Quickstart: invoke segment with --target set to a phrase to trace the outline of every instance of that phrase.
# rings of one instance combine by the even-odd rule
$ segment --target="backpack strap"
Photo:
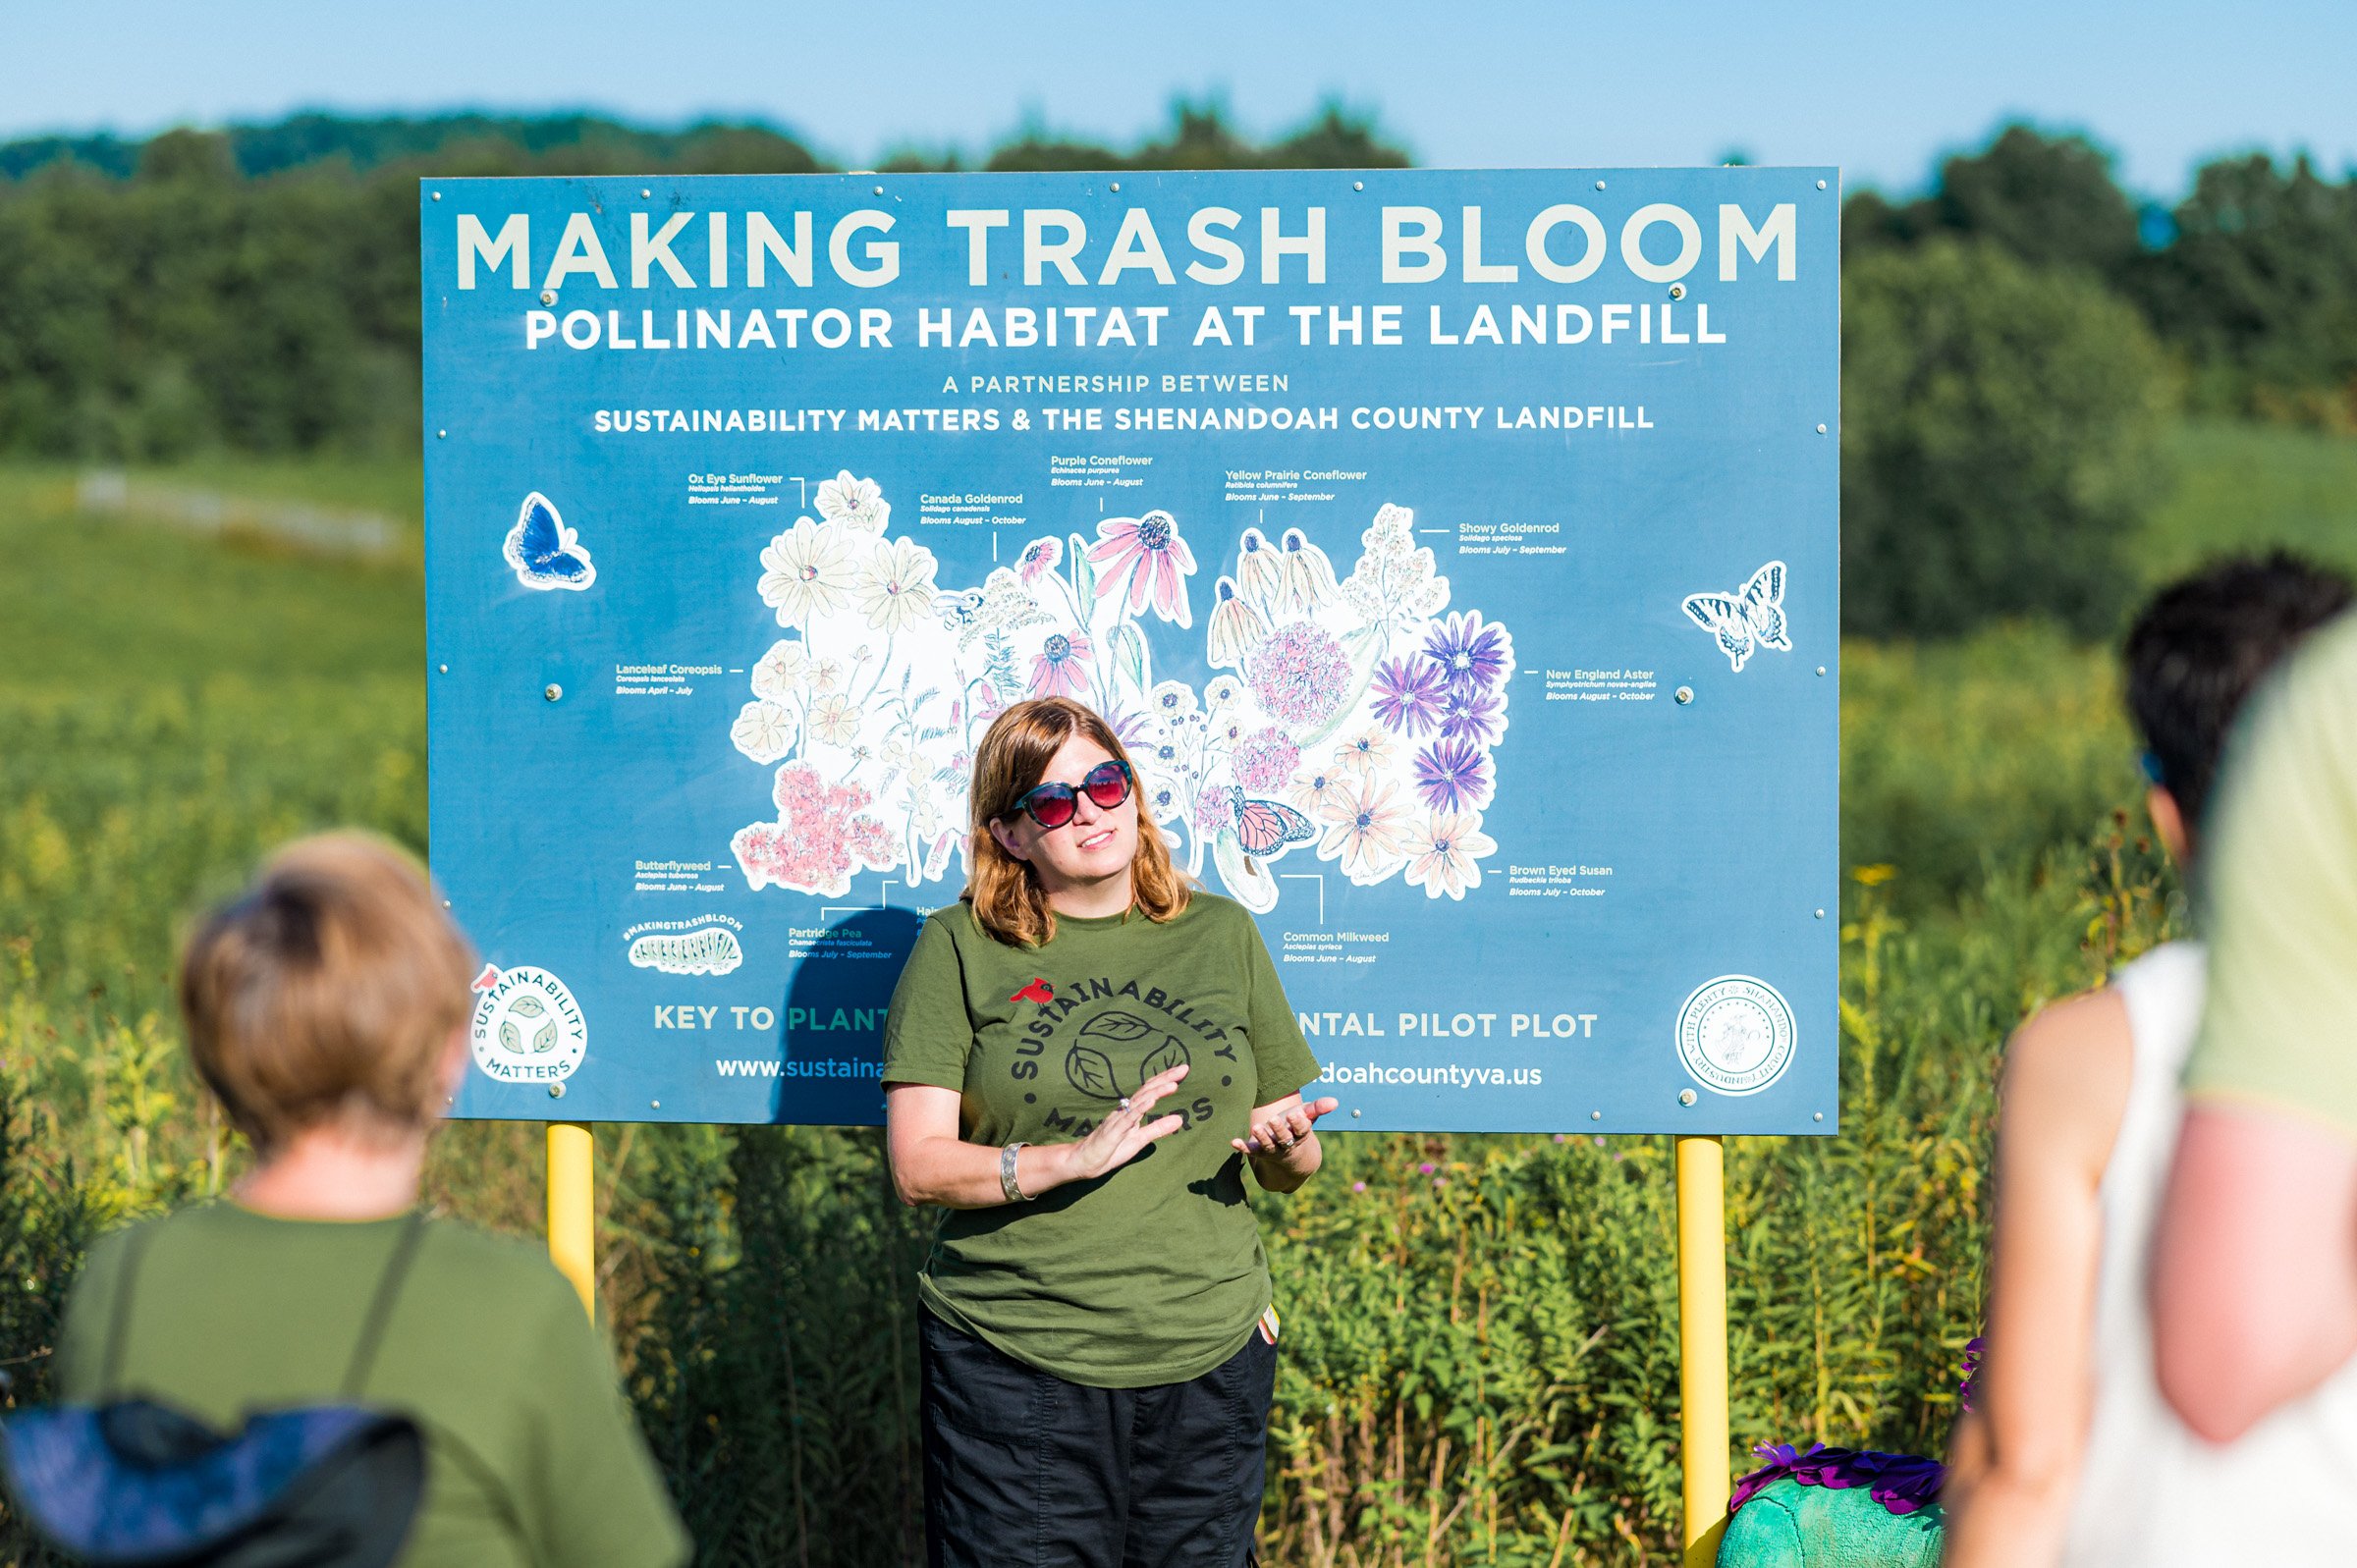
[[[345,1401],[356,1403],[371,1371],[396,1301],[423,1235],[426,1216],[422,1208],[412,1210],[396,1240],[365,1318],[339,1394]]]
[[[134,1228],[126,1238],[124,1260],[114,1296],[98,1387],[98,1401],[104,1403],[117,1397],[128,1343],[132,1303],[135,1294],[140,1263],[156,1224],[150,1222]]]

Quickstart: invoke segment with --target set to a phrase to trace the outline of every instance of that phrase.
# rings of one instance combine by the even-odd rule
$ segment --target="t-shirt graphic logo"
[[[1099,1013],[1084,1024],[1067,1055],[1066,1068],[1069,1081],[1081,1092],[1099,1100],[1118,1101],[1155,1075],[1191,1060],[1185,1043],[1127,1011],[1111,1010]],[[1136,1064],[1133,1076],[1124,1070],[1133,1060]]]
[[[1044,1005],[1054,1001],[1053,990],[1044,979],[1035,977],[1025,986],[1013,995],[1009,1000],[1014,1002],[1030,1001]]]

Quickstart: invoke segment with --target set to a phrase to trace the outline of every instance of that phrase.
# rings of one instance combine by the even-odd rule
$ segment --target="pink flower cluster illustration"
[[[1508,628],[1474,609],[1451,609],[1451,584],[1414,541],[1413,513],[1387,504],[1360,534],[1358,557],[1344,575],[1305,526],[1240,529],[1232,553],[1204,568],[1174,512],[1092,518],[1087,531],[1038,533],[971,587],[942,583],[930,549],[891,530],[891,507],[879,482],[845,472],[815,488],[813,507],[761,549],[751,584],[781,635],[750,667],[750,697],[732,721],[731,741],[748,761],[771,770],[775,816],[740,829],[732,842],[748,885],[842,897],[859,871],[896,872],[910,886],[951,877],[964,856],[969,762],[985,729],[1012,700],[1063,695],[1094,706],[1122,737],[1138,771],[1138,800],[1186,870],[1265,912],[1280,896],[1274,863],[1299,849],[1361,886],[1398,878],[1432,897],[1465,898],[1498,847],[1481,824],[1498,791],[1515,658]],[[1202,571],[1212,576],[1199,646],[1174,638],[1194,628]],[[1175,676],[1205,668],[1201,683]]]
[[[778,770],[773,795],[780,814],[776,821],[749,825],[733,836],[732,846],[750,886],[755,890],[770,884],[835,897],[847,893],[853,868],[883,870],[897,863],[897,847],[883,824],[863,813],[874,797],[856,784],[826,783],[808,763],[792,763]]]

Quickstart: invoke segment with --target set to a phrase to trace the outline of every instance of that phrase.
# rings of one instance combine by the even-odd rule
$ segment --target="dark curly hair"
[[[2237,557],[2218,562],[2160,590],[2135,620],[2124,648],[2127,705],[2154,764],[2158,782],[2174,796],[2189,828],[2196,830],[2213,795],[2219,769],[2240,708],[2265,676],[2312,630],[2346,611],[2356,595],[2346,574],[2279,550],[2264,557]]]

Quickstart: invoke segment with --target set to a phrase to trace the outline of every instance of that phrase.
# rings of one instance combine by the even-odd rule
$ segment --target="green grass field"
[[[369,567],[76,514],[71,471],[0,468],[0,1069],[27,1141],[5,1182],[104,1219],[214,1190],[240,1158],[195,1095],[176,1050],[167,970],[178,923],[295,833],[355,822],[422,847],[425,823],[421,583],[413,564]],[[1951,1408],[1955,1352],[1977,1326],[1994,1061],[2026,1005],[2085,982],[2171,920],[2170,880],[2111,816],[2138,788],[2109,653],[2025,625],[1939,648],[1854,643],[1843,652],[1844,858],[1863,869],[1844,914],[1844,1132],[1838,1140],[1737,1140],[1728,1162],[1738,1443],[1775,1437],[1936,1447]],[[1261,1212],[1289,1325],[1264,1541],[1273,1564],[1663,1562],[1672,1559],[1677,1473],[1670,1185],[1662,1141],[1343,1136],[1321,1180]],[[634,1393],[710,1560],[909,1561],[908,1273],[922,1235],[887,1195],[869,1133],[604,1128],[599,1139],[608,1298]],[[2357,444],[2295,432],[2204,425],[2179,435],[2175,492],[2136,554],[2153,581],[2217,551],[2291,542],[2357,565]],[[432,1171],[438,1199],[484,1223],[528,1230],[539,1198],[532,1129],[468,1125],[445,1135]],[[221,461],[170,472],[185,485],[416,515],[416,471],[402,465]]]

